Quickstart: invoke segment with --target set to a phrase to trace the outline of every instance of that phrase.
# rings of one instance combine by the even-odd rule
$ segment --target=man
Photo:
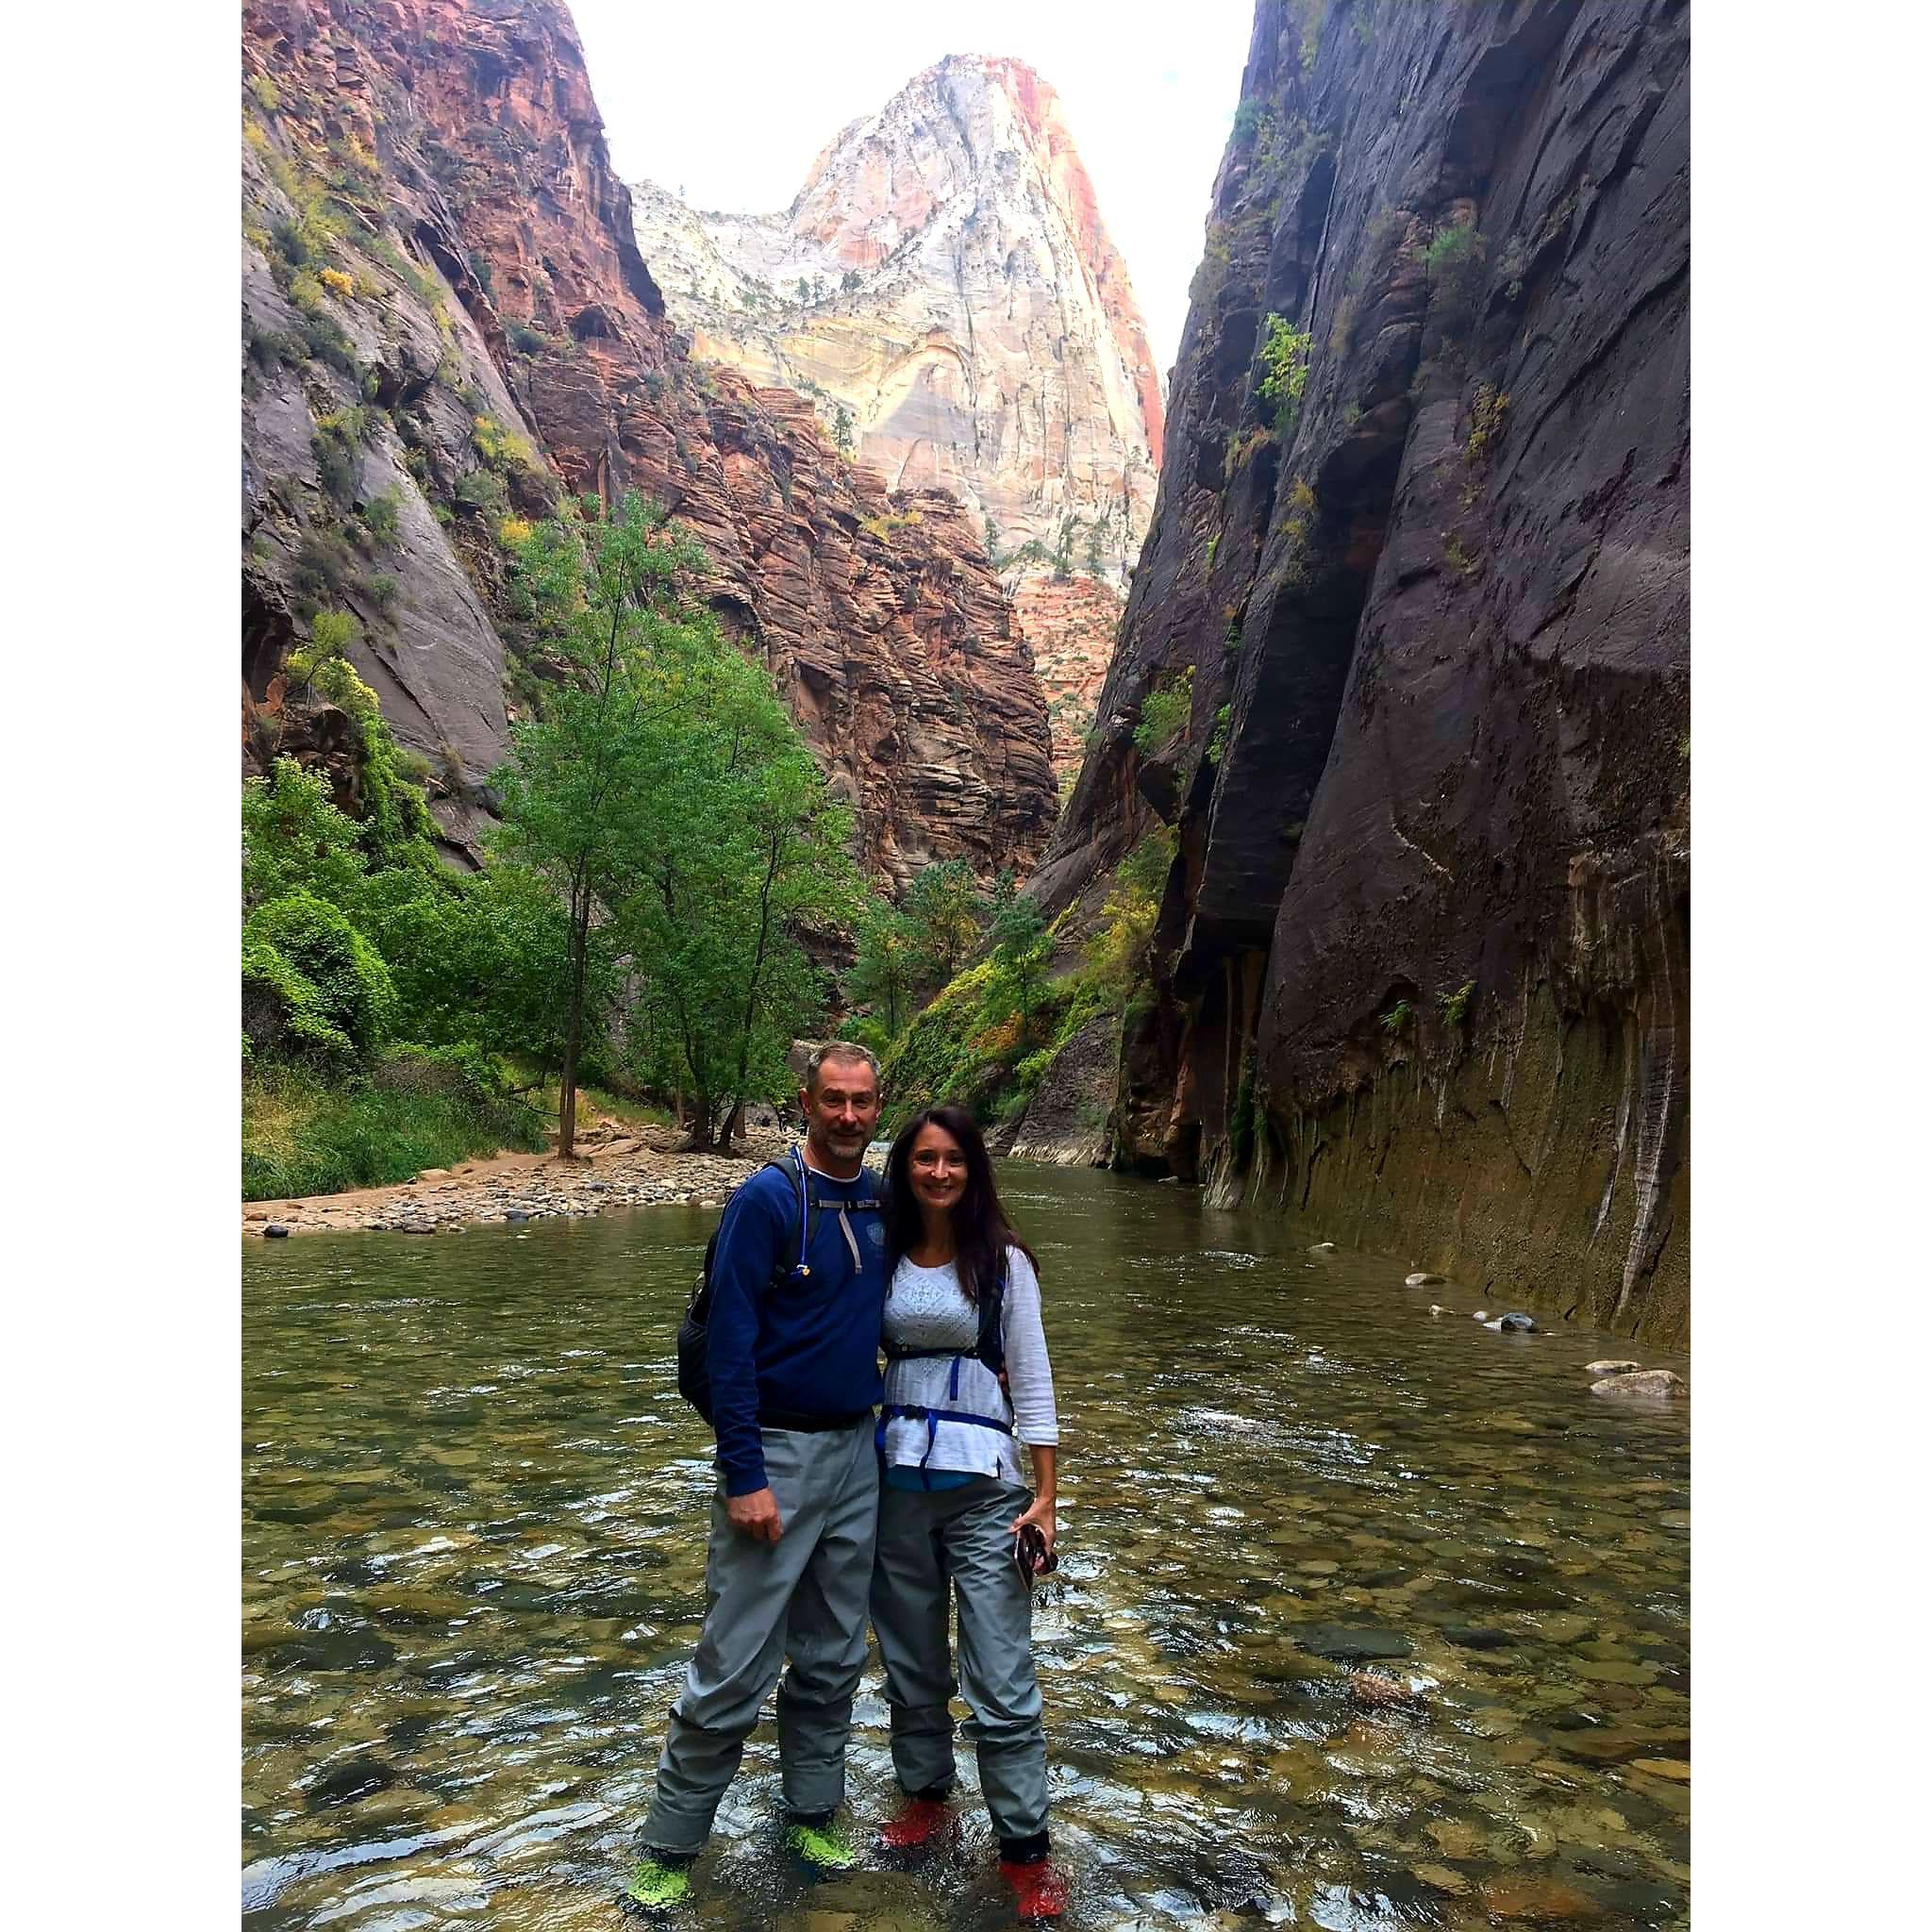
[[[881,1397],[877,1353],[887,1280],[878,1183],[862,1166],[879,1114],[878,1061],[861,1046],[832,1041],[811,1054],[799,1097],[808,1126],[804,1156],[810,1235],[802,1268],[797,1172],[768,1166],[739,1188],[724,1211],[714,1259],[708,1345],[719,1466],[707,1561],[708,1616],[681,1693],[674,1706],[629,1896],[648,1907],[678,1903],[767,1693],[790,1658],[777,1696],[777,1723],[789,1841],[808,1861],[831,1870],[853,1864],[857,1854],[831,1816],[841,1801],[852,1701],[865,1659],[865,1622],[876,1525],[877,1474],[873,1409]]]

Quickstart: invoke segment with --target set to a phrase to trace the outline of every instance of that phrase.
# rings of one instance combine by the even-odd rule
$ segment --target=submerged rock
[[[1638,1361],[1625,1359],[1601,1359],[1586,1365],[1584,1373],[1592,1376],[1600,1377],[1640,1371],[1642,1365]]]
[[[1440,1274],[1426,1272],[1416,1272],[1408,1274],[1405,1280],[1405,1286],[1410,1288],[1441,1285],[1446,1278]]]
[[[1464,1648],[1484,1651],[1511,1646],[1516,1641],[1507,1631],[1490,1626],[1448,1625],[1443,1627],[1441,1635],[1450,1642]]]
[[[1674,1399],[1688,1395],[1688,1385],[1674,1372],[1664,1369],[1650,1369],[1612,1375],[1592,1383],[1591,1392],[1597,1395],[1632,1396],[1657,1399]]]
[[[285,1239],[291,1235],[291,1229],[288,1224],[277,1223],[270,1223],[263,1229],[264,1237],[270,1239]]]
[[[1439,1304],[1431,1304],[1429,1310],[1431,1317],[1440,1317],[1446,1314],[1451,1314],[1455,1312]]]
[[[1323,1241],[1309,1245],[1307,1252],[1314,1254],[1331,1253],[1336,1251],[1336,1243],[1332,1241]]]
[[[1346,1627],[1329,1624],[1304,1625],[1294,1636],[1295,1646],[1307,1653],[1334,1661],[1356,1662],[1382,1659],[1405,1659],[1413,1655],[1413,1645],[1395,1632],[1367,1627]]]
[[[1503,1316],[1499,1324],[1503,1333],[1538,1333],[1538,1324],[1529,1314],[1519,1311],[1513,1311]]]

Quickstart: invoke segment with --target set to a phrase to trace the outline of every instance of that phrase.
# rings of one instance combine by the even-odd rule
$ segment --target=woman
[[[894,1765],[908,1801],[880,1835],[890,1848],[923,1847],[943,1824],[955,1770],[950,1697],[958,1687],[970,1707],[982,1789],[1000,1844],[1000,1868],[1024,1919],[1055,1919],[1066,1908],[1067,1884],[1047,1858],[1045,1748],[1030,1639],[1033,1574],[1053,1563],[1058,1424],[1034,1257],[1005,1219],[982,1135],[965,1110],[945,1105],[919,1112],[895,1139],[887,1164],[883,1226],[894,1265],[885,1308],[886,1385],[880,1429],[884,1463],[871,1610],[885,1669]],[[949,1582],[958,1600],[959,1653],[957,1685],[948,1642]],[[1035,1492],[1024,1487],[1017,1441],[1028,1444]]]

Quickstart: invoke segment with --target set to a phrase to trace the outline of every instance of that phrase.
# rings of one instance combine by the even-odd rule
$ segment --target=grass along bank
[[[510,1095],[499,1074],[479,1057],[404,1049],[382,1060],[364,1076],[332,1080],[296,1062],[244,1067],[242,1085],[242,1197],[248,1201],[322,1194],[407,1181],[422,1171],[510,1150],[539,1152],[548,1143],[546,1121],[539,1109]]]

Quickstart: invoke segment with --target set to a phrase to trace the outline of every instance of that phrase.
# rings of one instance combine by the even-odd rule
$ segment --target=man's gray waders
[[[768,1477],[784,1528],[774,1545],[730,1527],[721,1475],[713,1502],[707,1564],[708,1610],[701,1641],[673,1709],[641,1842],[654,1851],[689,1855],[701,1849],[768,1693],[790,1657],[776,1704],[784,1803],[806,1817],[831,1812],[842,1800],[851,1707],[865,1658],[865,1616],[876,1526],[878,1471],[870,1415],[850,1426],[821,1432],[764,1430],[761,1441]]]
[[[1037,1839],[1046,1828],[1048,1806],[1041,1702],[1029,1641],[1033,1593],[1013,1561],[1010,1524],[1033,1500],[1025,1488],[981,1474],[963,1486],[928,1492],[883,1487],[871,1613],[884,1665],[891,1719],[891,1750],[899,1782],[910,1794],[951,1784],[955,1774],[954,1724],[947,1704],[958,1689],[973,1712],[964,1731],[974,1740],[982,1790],[997,1835],[1008,1844]],[[958,1674],[955,1681],[949,1644],[949,1609],[955,1581],[958,1604]]]

